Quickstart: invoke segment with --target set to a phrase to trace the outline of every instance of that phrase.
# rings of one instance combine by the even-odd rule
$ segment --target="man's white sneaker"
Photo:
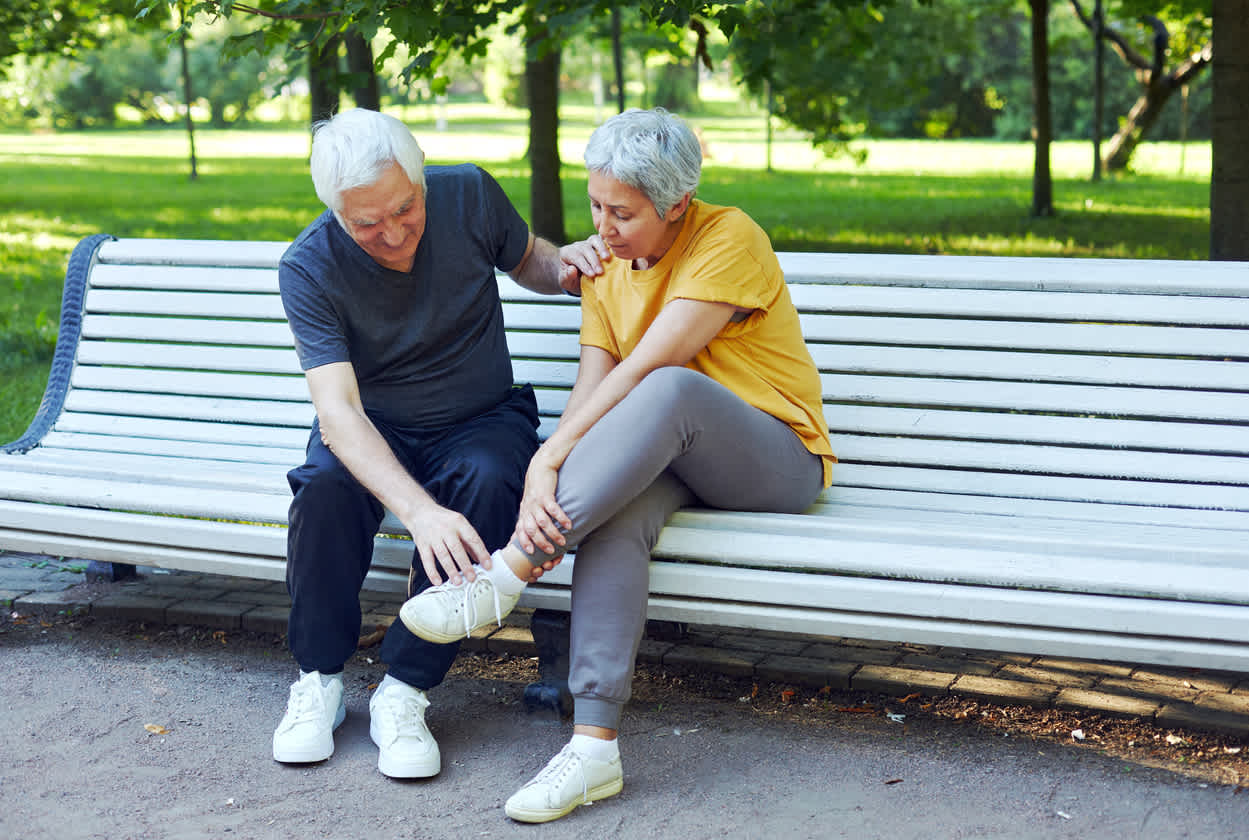
[[[323,686],[320,673],[314,671],[302,675],[291,687],[286,711],[273,736],[273,756],[276,761],[286,763],[305,763],[321,761],[330,757],[334,751],[333,732],[345,719],[345,704],[341,679],[331,679]]]
[[[545,768],[506,801],[505,813],[514,820],[530,823],[548,822],[566,815],[578,806],[591,804],[595,801],[618,794],[623,788],[622,766],[618,756],[611,761],[602,761],[578,754],[569,743],[547,764]]]
[[[429,704],[425,692],[405,684],[393,682],[376,690],[370,701],[370,736],[379,749],[378,769],[386,776],[394,778],[424,778],[440,773],[440,751],[424,720],[424,713]]]
[[[416,635],[428,641],[445,644],[466,638],[475,630],[493,623],[499,625],[517,604],[520,596],[502,594],[484,571],[478,569],[476,579],[470,582],[465,579],[458,585],[448,582],[427,589],[407,601],[400,609],[400,620]]]

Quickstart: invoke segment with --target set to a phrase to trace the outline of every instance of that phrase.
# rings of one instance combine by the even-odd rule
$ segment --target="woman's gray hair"
[[[702,158],[700,141],[683,120],[661,108],[646,110],[633,108],[609,118],[594,131],[587,145],[584,157],[587,168],[639,190],[653,205],[661,218],[688,193],[692,199],[699,182]]]
[[[424,154],[412,133],[399,119],[378,112],[365,109],[351,109],[314,125],[310,165],[311,175],[318,198],[336,214],[341,212],[343,192],[374,184],[390,165],[397,163],[413,183],[425,189]]]

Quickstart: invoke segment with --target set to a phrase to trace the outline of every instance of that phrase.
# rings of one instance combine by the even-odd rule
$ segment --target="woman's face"
[[[593,221],[597,232],[611,249],[616,258],[634,261],[637,268],[652,267],[672,245],[680,231],[682,214],[688,205],[688,196],[671,209],[665,217],[659,217],[654,206],[641,191],[600,172],[590,171],[588,175],[588,190]]]

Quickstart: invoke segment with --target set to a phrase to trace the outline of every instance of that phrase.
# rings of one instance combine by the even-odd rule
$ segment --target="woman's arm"
[[[544,459],[558,469],[574,446],[597,421],[624,398],[646,375],[660,367],[685,365],[713,339],[735,314],[738,308],[730,304],[676,298],[664,306],[632,353],[606,373],[592,390],[576,401],[571,399],[555,433],[542,445],[535,457]]]
[[[624,398],[647,374],[660,367],[684,365],[706,346],[739,310],[731,304],[679,299],[664,306],[632,353],[618,364],[604,349],[583,346],[582,363],[574,389],[556,430],[538,450],[530,462],[514,537],[526,552],[533,553],[534,546],[550,555],[565,542],[561,529],[567,530],[572,524],[555,499],[558,471],[573,448],[593,425]]]

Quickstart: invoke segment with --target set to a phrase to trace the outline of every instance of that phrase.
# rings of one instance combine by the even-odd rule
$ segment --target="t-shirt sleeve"
[[[583,282],[580,307],[581,313],[580,345],[598,347],[608,352],[619,362],[622,356],[607,324],[606,315],[602,302],[598,296],[594,282]]]
[[[518,266],[525,254],[529,238],[529,227],[493,176],[479,168],[483,198],[483,211],[486,217],[485,222],[493,233],[491,240],[494,244],[494,265],[501,271],[510,272]]]
[[[712,220],[700,230],[678,266],[674,267],[672,281],[668,288],[667,299],[682,298],[730,304],[746,309],[767,311],[776,301],[783,278],[774,253],[765,233],[744,212],[733,210]]]
[[[304,269],[285,259],[279,264],[279,285],[283,306],[293,335],[301,369],[306,371],[330,363],[350,361],[348,345],[341,321],[333,307]]]

